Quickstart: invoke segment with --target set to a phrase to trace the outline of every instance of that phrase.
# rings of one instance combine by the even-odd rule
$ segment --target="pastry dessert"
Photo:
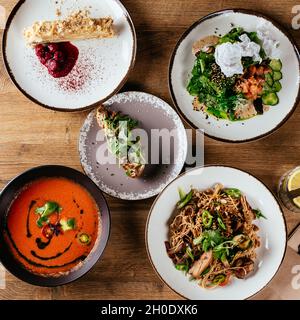
[[[138,122],[126,115],[108,110],[103,106],[98,108],[96,117],[99,125],[104,131],[109,151],[114,155],[115,155],[119,163],[125,171],[126,175],[132,178],[138,178],[143,174],[145,167],[145,162],[140,141],[140,137],[137,137],[134,142],[130,139],[132,130],[138,127]],[[127,124],[126,129],[120,124],[125,122]],[[121,138],[126,135],[127,139]]]
[[[34,45],[48,43],[67,42],[75,40],[103,38],[112,38],[115,34],[113,27],[113,19],[109,17],[103,18],[91,18],[88,11],[76,11],[64,20],[46,21],[42,21],[36,22],[31,26],[24,30],[24,36],[28,45]]]

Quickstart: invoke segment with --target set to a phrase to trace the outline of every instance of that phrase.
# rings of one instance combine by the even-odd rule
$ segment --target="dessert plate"
[[[88,109],[108,99],[122,87],[134,65],[136,53],[136,35],[133,23],[126,9],[118,0],[79,0],[75,1],[71,0],[58,1],[46,0],[20,0],[9,16],[3,36],[3,56],[6,68],[13,82],[28,98],[44,107],[60,111],[72,111]],[[36,21],[51,21],[65,18],[74,12],[88,9],[92,18],[113,17],[116,34],[114,38],[73,41],[72,42],[79,50],[79,56],[75,66],[68,76],[56,79],[52,77],[38,59],[33,48],[26,45],[23,35],[23,29],[30,26]]]
[[[279,24],[267,17],[259,13],[253,11],[240,9],[234,9],[230,10],[225,10],[212,13],[202,18],[187,29],[179,40],[172,55],[169,70],[169,86],[172,98],[175,105],[182,118],[191,126],[195,128],[203,129],[206,135],[215,139],[230,142],[244,142],[254,140],[265,136],[271,133],[283,125],[291,115],[295,109],[299,100],[299,53],[294,41],[284,29]],[[251,32],[257,30],[257,26],[265,23],[268,27],[269,31],[272,37],[280,43],[279,49],[281,53],[280,58],[282,62],[282,89],[279,93],[279,104],[270,108],[270,110],[262,115],[251,118],[247,120],[239,121],[220,120],[201,111],[194,111],[192,106],[193,98],[187,91],[187,86],[195,60],[195,56],[192,52],[192,47],[194,42],[207,36],[212,35],[222,36],[227,33],[234,27],[241,27],[246,31]]]
[[[279,204],[272,192],[259,180],[247,172],[231,167],[213,165],[193,169],[183,174],[168,185],[156,199],[150,211],[146,227],[146,242],[148,255],[153,267],[159,276],[169,287],[182,296],[188,299],[203,300],[232,300],[246,299],[257,293],[265,287],[277,272],[285,255],[287,234],[284,216]],[[169,226],[178,200],[178,187],[188,191],[192,187],[204,191],[217,183],[221,183],[225,187],[239,188],[246,197],[252,207],[260,209],[267,219],[255,220],[255,224],[259,227],[258,235],[261,243],[260,247],[255,250],[257,254],[254,272],[244,279],[233,278],[227,286],[213,289],[204,289],[198,285],[197,281],[189,281],[189,277],[176,269],[166,250],[165,243],[168,239]]]
[[[115,197],[127,200],[137,200],[149,198],[156,195],[169,183],[180,174],[186,159],[187,153],[187,137],[185,129],[180,118],[174,110],[165,102],[159,98],[149,94],[141,92],[125,92],[114,96],[103,104],[105,107],[114,111],[119,111],[138,121],[138,128],[144,130],[140,136],[143,149],[148,153],[148,159],[144,172],[141,177],[135,179],[128,177],[122,167],[115,163],[107,163],[103,160],[106,155],[107,148],[103,130],[99,126],[96,119],[96,110],[93,110],[88,116],[80,131],[79,144],[79,150],[81,163],[85,172],[103,192]],[[160,129],[163,136],[167,137],[167,132],[171,132],[173,135],[172,141],[165,140],[165,144],[156,142],[157,134]],[[163,147],[166,152],[162,152]]]

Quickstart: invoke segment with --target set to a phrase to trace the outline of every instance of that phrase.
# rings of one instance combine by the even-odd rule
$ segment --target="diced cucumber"
[[[273,86],[273,82],[274,82],[272,77],[270,73],[268,73],[265,75],[265,79],[268,85],[271,87]]]
[[[279,92],[282,88],[281,83],[279,81],[275,81],[273,85],[273,89],[275,92]]]
[[[268,105],[272,106],[277,105],[279,101],[278,97],[276,93],[271,92],[271,93],[264,94],[262,97],[262,100],[264,105]]]
[[[269,86],[267,82],[265,82],[263,87],[263,91],[266,92],[272,92],[273,90],[274,89],[270,86]]]
[[[274,81],[281,80],[282,78],[282,73],[279,71],[274,71],[273,73],[273,77]]]
[[[281,71],[282,67],[282,63],[280,59],[273,59],[272,61],[271,59],[270,66],[271,67],[273,71]]]

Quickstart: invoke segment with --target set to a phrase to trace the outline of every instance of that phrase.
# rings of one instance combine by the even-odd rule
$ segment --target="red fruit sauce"
[[[44,45],[40,44],[35,47],[35,52],[39,60],[48,70],[49,74],[55,78],[59,78],[67,76],[71,72],[75,65],[78,59],[79,53],[78,48],[73,45],[69,42],[62,42],[60,43],[51,43]]]

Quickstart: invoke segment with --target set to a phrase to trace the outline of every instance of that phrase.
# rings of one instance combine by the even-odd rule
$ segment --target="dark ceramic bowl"
[[[110,213],[106,201],[98,187],[86,176],[80,172],[68,167],[60,166],[51,165],[33,168],[23,173],[12,180],[2,191],[0,197],[0,261],[8,271],[18,278],[30,284],[49,287],[63,285],[74,281],[86,274],[99,260],[103,253],[109,238],[110,230]],[[83,264],[79,269],[73,270],[68,274],[57,277],[46,277],[31,273],[22,266],[13,256],[4,238],[4,232],[7,210],[18,192],[27,184],[37,179],[46,177],[61,177],[69,179],[83,186],[90,194],[98,205],[101,216],[101,220],[102,228],[100,241],[97,241],[94,248],[85,260]]]

